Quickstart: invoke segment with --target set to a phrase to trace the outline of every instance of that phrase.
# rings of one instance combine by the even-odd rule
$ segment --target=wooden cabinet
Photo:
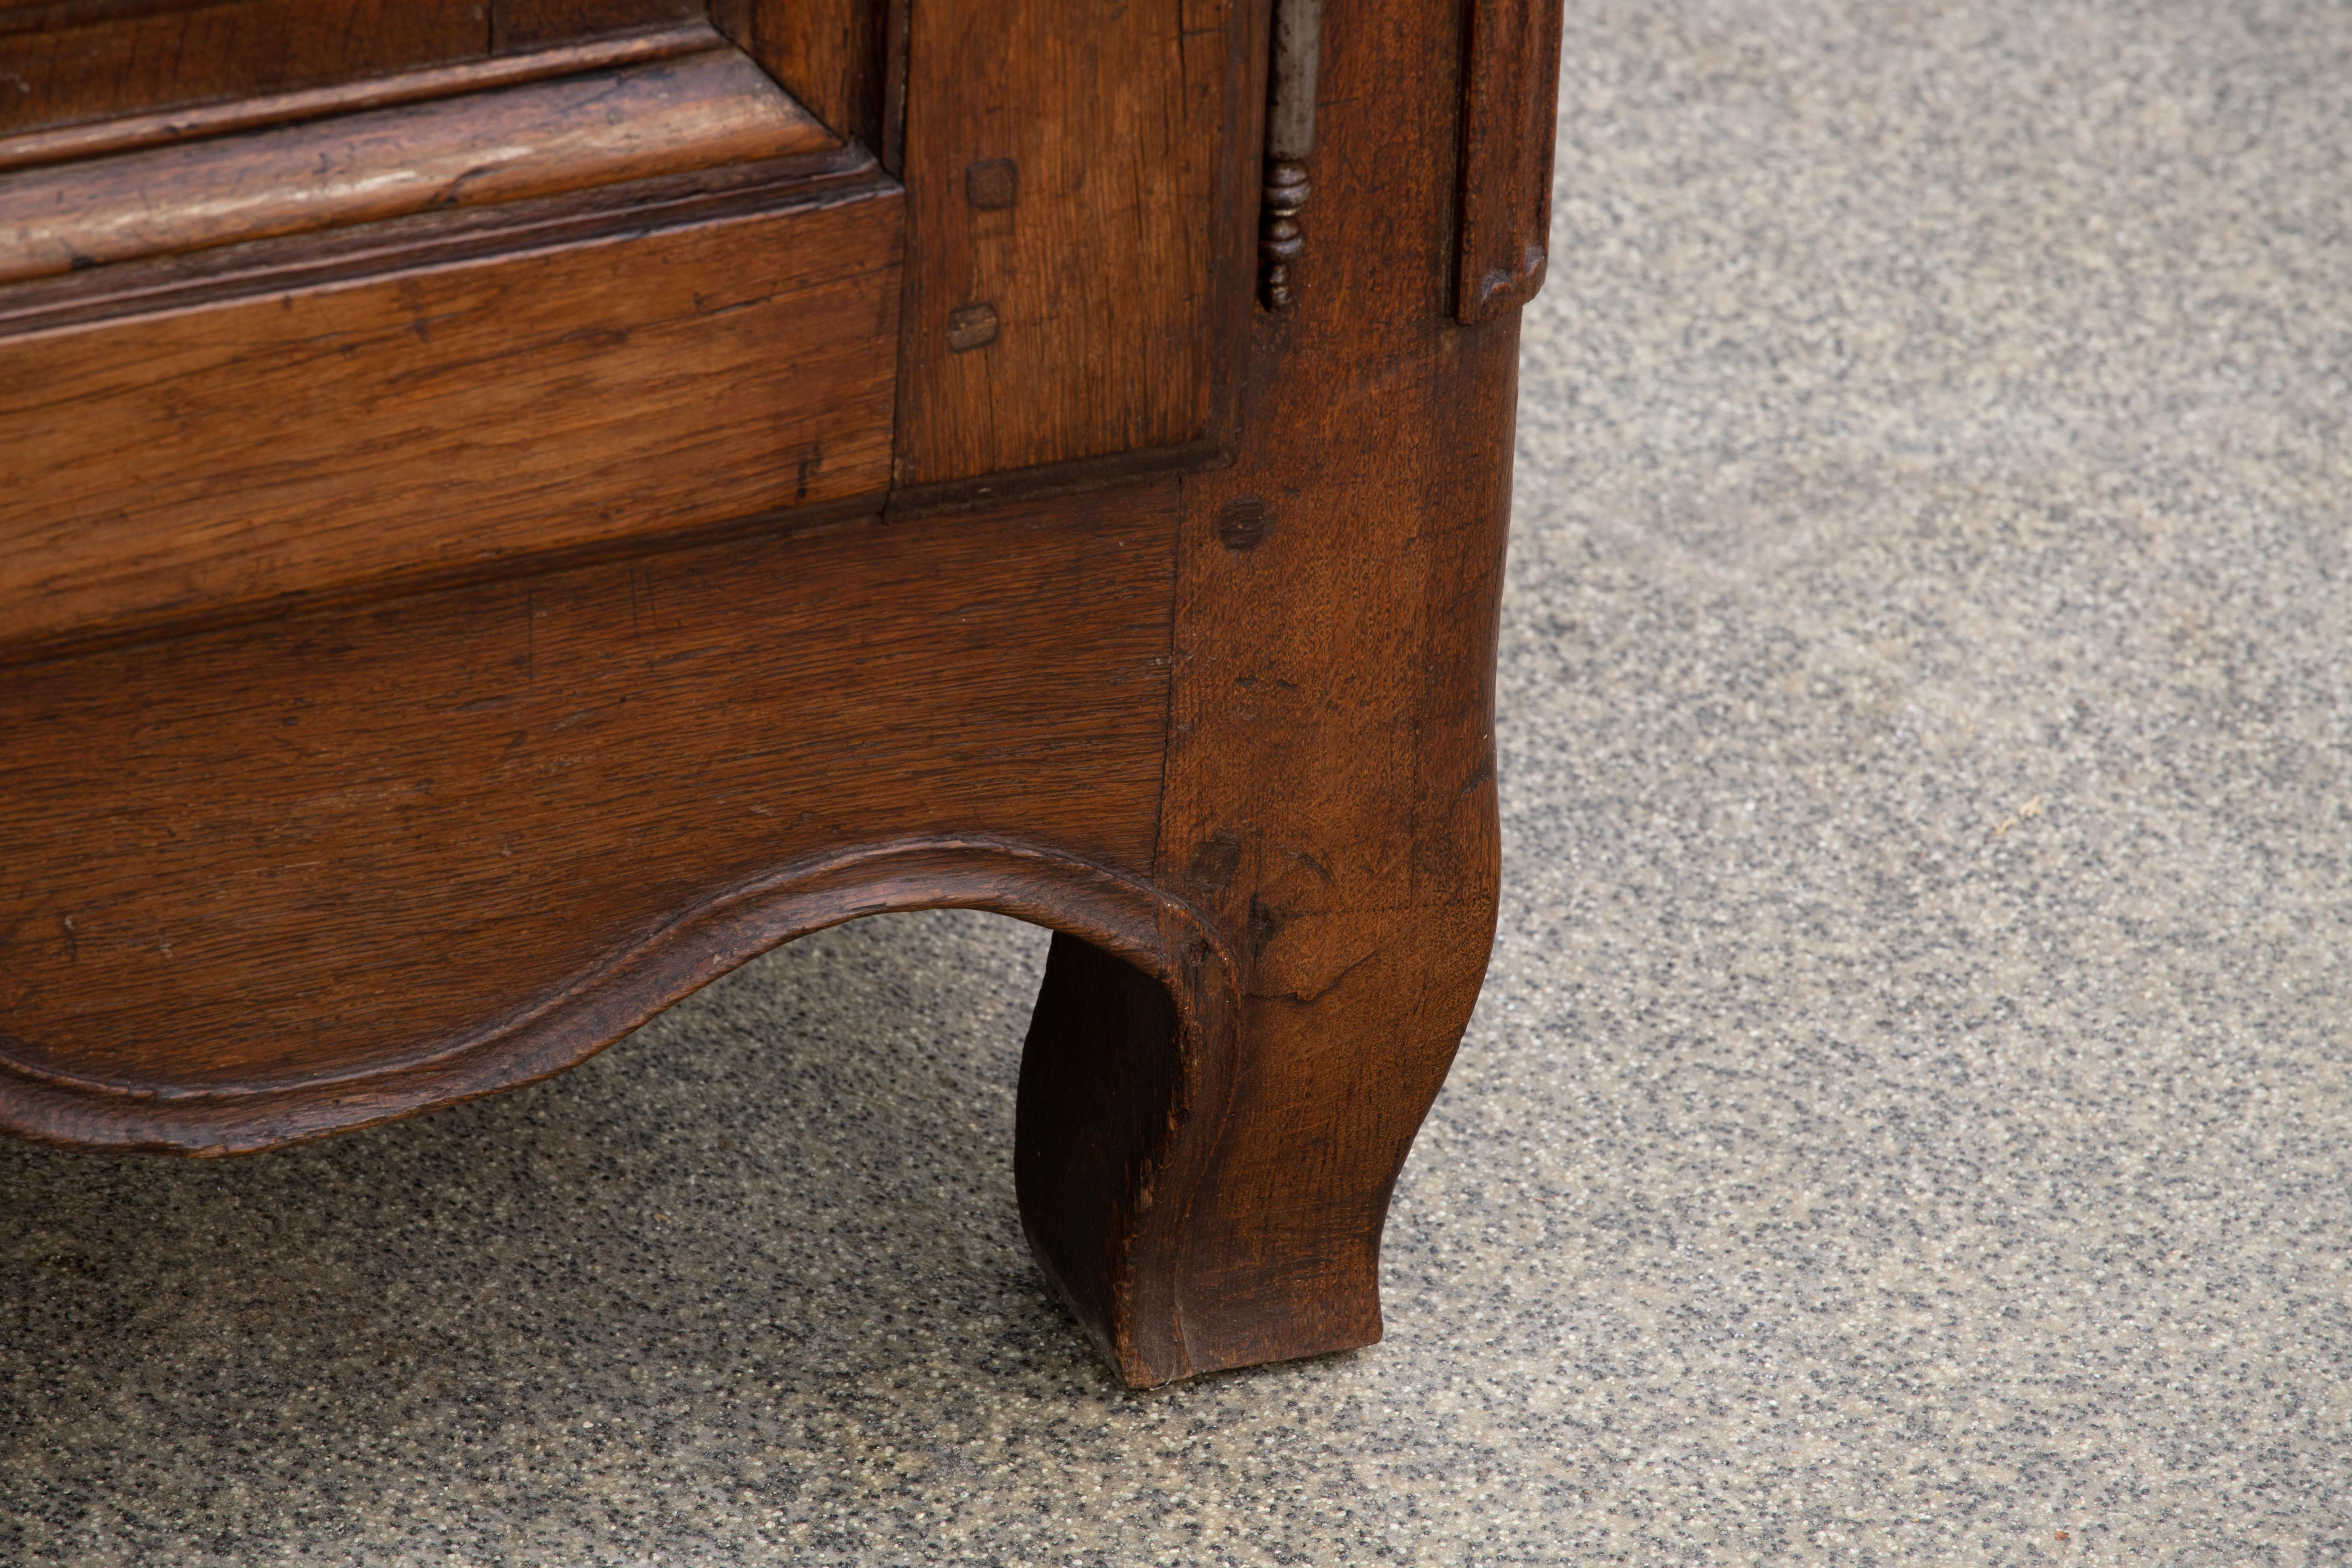
[[[1361,12],[1212,1],[496,0],[489,5],[55,0],[0,10],[0,1127],[68,1145],[253,1152],[446,1104],[562,1070],[749,955],[818,927],[880,910],[968,904],[1057,931],[1024,1062],[1015,1165],[1032,1247],[1124,1377],[1140,1384],[1377,1339],[1377,1251],[1390,1187],[1469,1016],[1493,930],[1496,878],[1491,681],[1508,482],[1517,307],[1542,279],[1557,18],[1539,0],[1400,0]]]

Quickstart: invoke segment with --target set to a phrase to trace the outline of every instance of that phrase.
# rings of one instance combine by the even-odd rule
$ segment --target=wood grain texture
[[[892,5],[885,0],[713,0],[711,22],[832,130],[881,155],[886,152],[887,48]]]
[[[739,52],[724,46],[708,51],[289,125],[257,132],[159,146],[97,160],[0,175],[0,281],[427,211],[498,203],[730,163],[825,151],[835,139]]]
[[[848,146],[825,153],[709,168],[486,207],[459,207],[268,240],[149,258],[0,286],[0,340],[93,326],[121,319],[219,307],[268,296],[366,280],[398,272],[419,272],[732,219],[755,212],[803,209],[863,198],[889,187],[868,154]]]
[[[488,0],[492,52],[504,53],[541,47],[556,43],[699,18],[705,14],[704,0]]]
[[[887,482],[901,201],[894,188],[870,184],[796,206],[786,190],[764,211],[313,287],[0,340],[0,448],[42,456],[0,492],[0,642],[30,644],[602,540],[638,536],[880,490]]]
[[[1541,289],[1548,268],[1563,0],[1471,0],[1465,68],[1455,313],[1462,322],[1474,324],[1524,305]]]
[[[551,77],[614,68],[717,47],[725,41],[706,25],[692,24],[503,56],[339,82],[289,92],[264,94],[180,108],[131,113],[120,117],[0,137],[0,169],[22,168],[105,156],[147,147],[499,89]]]
[[[0,134],[192,104],[288,91],[478,58],[487,51],[488,33],[484,0],[168,0],[124,5],[102,0],[54,0],[0,7]]]
[[[902,486],[937,485],[1050,464],[1213,441],[1237,302],[1245,309],[1250,235],[1235,204],[1240,124],[1263,83],[1263,47],[1237,47],[1251,8],[1230,0],[1144,0],[1100,8],[1056,0],[933,0],[911,7],[905,154],[910,239],[897,467]],[[996,160],[1017,167],[1019,200],[1006,208],[979,209],[967,197],[966,170]],[[984,345],[962,347],[950,331],[958,311],[990,308],[999,329]]]
[[[973,901],[1071,926],[1134,960],[1155,943],[1164,899],[1139,891],[1152,856],[1166,703],[1176,496],[1166,485],[961,519],[861,525],[662,554],[0,670],[0,838],[9,846],[0,915],[0,1123],[39,1137],[224,1152],[352,1126],[556,1069],[784,934],[878,909]]]
[[[1084,930],[1056,932],[1024,1046],[1019,1086],[1014,1161],[1024,1231],[1036,1259],[1111,1365],[1130,1386],[1155,1386],[1197,1371],[1179,1288],[1198,1193],[1230,1110],[1239,1005],[1233,958],[1194,907],[1160,889],[1152,942],[1120,948]]]
[[[1375,27],[1333,13],[1319,77],[1313,279],[1290,314],[1255,316],[1244,361],[1218,369],[1254,271],[1247,185],[1264,100],[1264,8],[938,0],[910,12],[908,271],[897,493],[849,497],[693,547],[647,533],[624,557],[561,568],[527,556],[504,578],[0,667],[0,1124],[58,1142],[226,1152],[381,1120],[559,1069],[760,946],[856,913],[954,902],[999,909],[1057,929],[1023,1067],[1015,1158],[1024,1226],[1045,1270],[1124,1378],[1139,1384],[1377,1340],[1379,1240],[1394,1180],[1470,1016],[1492,937],[1497,887],[1492,677],[1508,501],[1517,311],[1461,323],[1465,195],[1486,155],[1465,126],[1483,78],[1455,0],[1393,0]],[[140,447],[35,424],[53,397],[0,405],[26,451],[61,439],[78,472],[0,533],[0,563],[120,530],[0,606],[89,595],[74,616],[184,615],[310,574],[399,573],[496,538],[517,552],[687,526],[778,447],[743,439],[673,458],[630,363],[658,289],[633,288],[626,331],[592,268],[562,273],[541,316],[464,280],[684,234],[817,233],[811,212],[656,218],[620,205],[590,243],[456,212],[381,225],[438,224],[451,250],[398,280],[457,292],[376,301],[359,338],[328,314],[249,354],[203,326],[262,301],[285,313],[370,298],[386,264],[310,239],[326,282],[268,293],[226,258],[124,263],[179,304],[138,318],[148,369],[104,382],[160,434]],[[485,405],[463,462],[367,468],[397,437],[318,443],[281,473],[273,445],[208,458],[182,435],[184,366],[276,365],[280,398],[394,410],[429,383],[436,409],[458,405],[521,344],[563,367],[530,406]],[[73,360],[121,300],[63,276],[0,298],[0,389]],[[623,512],[551,504],[597,491],[577,461],[530,475],[535,441],[589,433],[666,478]],[[341,345],[411,351],[455,355],[355,405]],[[1231,468],[1102,489],[1109,467],[1230,440]],[[336,539],[341,521],[391,492],[446,526]],[[108,511],[74,510],[75,485],[155,460],[177,489],[117,489]],[[682,288],[655,321],[710,324],[709,295]],[[1247,386],[1238,427],[1217,437],[1217,389]],[[1050,481],[1092,491],[1009,505],[1006,489]],[[1211,214],[1192,239],[1161,243],[1178,209]],[[826,396],[822,380],[770,406],[778,420]],[[472,489],[454,501],[415,489],[446,471]],[[730,322],[782,296],[748,287]],[[253,514],[283,535],[247,545]]]
[[[1459,32],[1444,0],[1399,0],[1377,27],[1349,26],[1335,12],[1326,33],[1318,130],[1316,277],[1291,314],[1260,316],[1241,454],[1232,468],[1186,478],[1169,770],[1158,879],[1225,932],[1244,973],[1230,1112],[1192,1208],[1184,1245],[1167,1253],[1192,1371],[1337,1350],[1379,1339],[1378,1245],[1394,1180],[1478,995],[1494,927],[1499,876],[1493,733],[1493,673],[1509,497],[1517,316],[1468,330],[1451,320]]]

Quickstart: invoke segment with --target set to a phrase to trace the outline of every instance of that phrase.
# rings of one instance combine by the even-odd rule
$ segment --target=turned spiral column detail
[[[1261,302],[1271,311],[1287,310],[1296,302],[1297,285],[1296,269],[1306,245],[1298,217],[1312,192],[1304,163],[1314,143],[1316,80],[1318,68],[1321,0],[1276,0],[1274,17],[1259,243]]]
[[[1268,310],[1284,310],[1293,306],[1296,297],[1291,269],[1304,249],[1304,233],[1297,218],[1312,193],[1303,163],[1289,159],[1268,163],[1263,189],[1259,248],[1261,262],[1261,298]]]

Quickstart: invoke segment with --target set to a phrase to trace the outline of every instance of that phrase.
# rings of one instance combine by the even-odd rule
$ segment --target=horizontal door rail
[[[103,158],[0,174],[0,280],[30,279],[109,263],[461,206],[486,205],[738,162],[823,151],[838,144],[835,137],[739,52],[722,46],[699,52],[259,131],[155,146]]]

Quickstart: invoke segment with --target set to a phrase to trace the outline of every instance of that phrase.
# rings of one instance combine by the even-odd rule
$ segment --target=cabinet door
[[[617,548],[814,507],[961,506],[1023,488],[1221,460],[1231,442],[1232,351],[1248,306],[1244,110],[1256,78],[1230,9],[1215,3],[923,0],[898,12],[871,0],[50,0],[0,9],[0,660],[497,568],[551,552]]]
[[[40,6],[54,27],[5,34],[13,133],[0,138],[0,439],[11,481],[0,490],[0,643],[17,652],[470,570],[541,552],[604,544],[882,492],[889,480],[904,194],[867,152],[825,125],[719,32],[671,0],[576,5],[234,0],[226,5],[91,4]]]
[[[0,136],[0,1127],[185,1148],[255,1147],[514,1082],[609,1039],[612,1000],[708,980],[736,889],[813,863],[891,867],[906,843],[1044,844],[1076,864],[1147,875],[1155,847],[1176,601],[1177,484],[1132,476],[1223,462],[1254,273],[1250,117],[1263,101],[1265,27],[1214,0],[918,0],[898,16],[866,0],[667,5],[140,0],[0,1],[1,84],[26,82]]]

